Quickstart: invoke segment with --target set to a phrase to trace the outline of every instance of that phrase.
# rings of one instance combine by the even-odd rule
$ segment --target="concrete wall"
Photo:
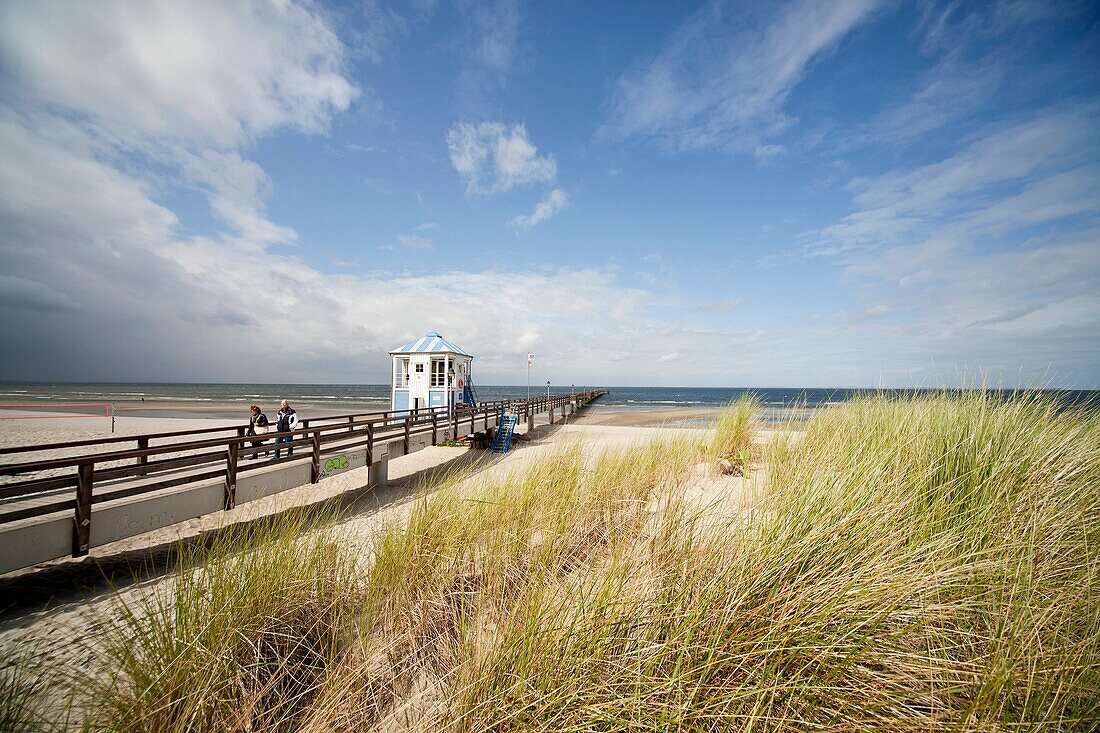
[[[69,555],[72,549],[72,532],[74,521],[72,514],[63,516],[53,515],[22,520],[4,526],[0,531],[0,573],[23,568],[39,562]]]
[[[130,497],[100,504],[93,505],[90,538],[90,545],[94,547],[221,510],[224,499],[224,485],[222,481],[213,480],[204,483],[161,492],[148,497]]]

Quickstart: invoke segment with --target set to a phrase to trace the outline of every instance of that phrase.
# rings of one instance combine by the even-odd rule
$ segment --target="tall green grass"
[[[358,590],[354,561],[324,520],[300,513],[289,519],[225,533],[211,548],[186,550],[172,588],[135,607],[126,609],[99,649],[113,675],[93,690],[86,727],[104,731],[292,731],[325,683],[338,658]]]
[[[708,447],[708,456],[713,459],[726,459],[741,467],[747,464],[751,457],[751,452],[753,433],[753,422],[759,410],[759,398],[754,394],[749,394],[730,401],[719,417]]]
[[[383,528],[364,562],[328,534],[300,525],[235,540],[181,572],[175,593],[126,617],[111,648],[118,674],[84,715],[92,730],[786,731],[1096,730],[1100,723],[1100,417],[1027,394],[1008,401],[977,392],[900,400],[869,398],[820,412],[800,433],[781,438],[751,454],[759,471],[748,511],[703,510],[686,495],[725,480],[694,469],[716,456],[751,450],[753,403],[732,404],[709,444],[659,443],[592,456],[567,449],[497,481],[454,476],[419,499],[408,518]]]

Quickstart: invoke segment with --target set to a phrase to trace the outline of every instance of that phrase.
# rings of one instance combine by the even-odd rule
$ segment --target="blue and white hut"
[[[434,331],[390,352],[393,363],[393,374],[391,409],[402,415],[410,410],[439,407],[476,406],[476,397],[471,380],[472,356]]]

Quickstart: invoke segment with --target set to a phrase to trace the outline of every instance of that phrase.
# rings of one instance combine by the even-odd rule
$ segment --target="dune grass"
[[[42,669],[32,650],[0,649],[0,731],[34,731],[42,733],[65,730],[68,719],[66,712],[68,705],[51,704],[51,698],[55,701],[60,697],[65,697],[65,693],[57,694],[60,689],[67,688],[66,681],[60,678],[60,671]]]
[[[100,651],[113,675],[92,689],[88,729],[108,731],[292,731],[324,684],[338,657],[343,635],[350,633],[351,603],[359,587],[353,558],[345,551],[324,517],[297,513],[287,518],[226,533],[209,548],[185,550],[173,587],[133,608],[125,608],[118,623],[101,643]]]
[[[751,459],[751,453],[753,429],[753,422],[759,410],[759,398],[754,394],[748,394],[729,402],[719,417],[708,447],[708,454],[711,459],[724,459],[729,460],[740,469],[745,467]]]
[[[866,398],[817,413],[802,433],[751,451],[753,402],[731,404],[710,442],[664,442],[591,456],[567,448],[537,462],[528,470],[492,480],[453,476],[419,499],[408,518],[385,526],[361,558],[330,531],[300,523],[233,540],[198,558],[180,573],[173,593],[124,617],[109,648],[118,672],[83,715],[91,730],[781,731],[1095,730],[1100,723],[1100,417],[1029,394],[1009,400],[975,392],[902,399]],[[683,500],[702,481],[742,482],[750,502],[740,511]],[[763,481],[707,476],[696,468],[732,451],[748,451]]]

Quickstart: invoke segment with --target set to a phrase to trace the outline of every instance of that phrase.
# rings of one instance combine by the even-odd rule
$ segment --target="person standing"
[[[247,434],[253,436],[266,435],[269,430],[269,421],[266,415],[262,412],[260,407],[254,404],[250,407],[251,415]],[[263,440],[250,442],[254,449],[264,444]],[[258,458],[258,451],[252,453],[252,459]],[[264,454],[265,456],[269,453],[265,450]]]
[[[277,424],[276,428],[279,433],[292,431],[297,428],[298,418],[294,409],[290,407],[288,401],[284,399],[280,404],[280,409],[277,414]],[[290,458],[293,454],[293,445],[292,447],[293,436],[280,436],[275,439],[276,448],[273,460],[279,459],[281,455],[281,450],[278,446],[283,443],[289,444],[287,450],[287,457]]]

